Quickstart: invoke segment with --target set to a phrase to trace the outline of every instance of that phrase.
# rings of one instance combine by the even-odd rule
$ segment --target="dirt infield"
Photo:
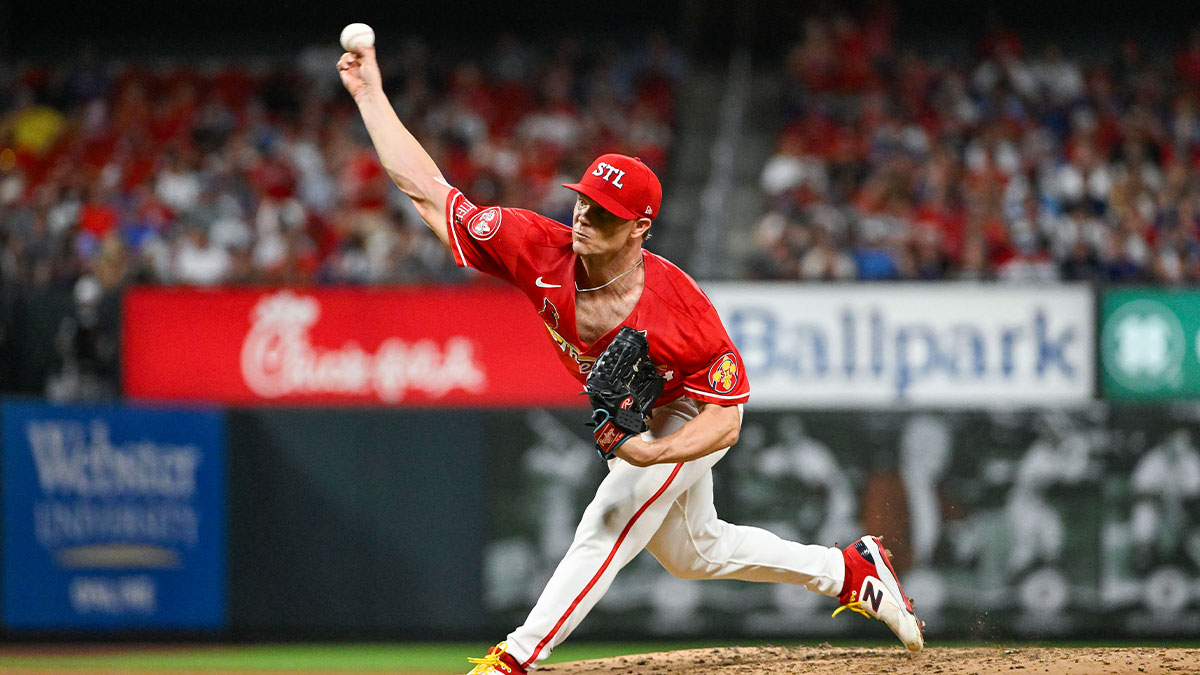
[[[824,646],[759,647],[704,649],[620,657],[547,666],[537,671],[546,675],[642,675],[735,675],[801,673],[885,673],[892,675],[1012,674],[1016,672],[1082,675],[1087,674],[1146,673],[1168,675],[1200,673],[1200,649],[1146,648],[1063,648],[1047,647],[1025,648],[930,648],[913,655],[900,648],[840,648]]]
[[[1049,647],[933,647],[913,655],[898,647],[835,647],[825,644],[818,646],[779,646],[708,648],[606,658],[548,665],[535,672],[539,675],[769,675],[800,673],[884,673],[890,675],[1011,675],[1015,673],[1086,674],[1139,674],[1177,675],[1200,673],[1200,649],[1159,647],[1089,648]],[[448,675],[469,670],[464,658],[462,669],[433,671],[426,668],[405,668],[390,657],[356,666],[324,664],[306,668],[275,665],[213,665],[199,667],[167,661],[153,668],[144,663],[121,665],[82,661],[38,663],[30,660],[69,653],[75,656],[109,654],[121,649],[68,649],[60,648],[0,650],[0,675],[140,675],[147,672],[168,675],[344,675],[371,673],[406,675]]]

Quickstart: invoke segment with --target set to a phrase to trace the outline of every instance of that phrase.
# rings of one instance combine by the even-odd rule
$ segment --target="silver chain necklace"
[[[629,274],[643,264],[644,259],[640,259],[631,268],[611,279],[607,282],[598,286],[590,288],[580,288],[577,282],[575,282],[575,290],[578,292],[590,292],[602,289],[612,284],[623,277]]]

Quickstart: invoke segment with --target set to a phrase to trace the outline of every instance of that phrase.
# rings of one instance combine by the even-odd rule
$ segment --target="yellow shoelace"
[[[868,618],[875,618],[865,610],[866,603],[863,601],[853,601],[839,607],[833,612],[832,617],[836,617],[838,614],[847,609],[860,614]]]
[[[486,675],[490,672],[494,672],[497,666],[501,665],[500,658],[507,651],[507,642],[502,642],[494,647],[484,658],[477,658],[467,657],[469,662],[476,665],[468,675],[476,674],[481,675]]]

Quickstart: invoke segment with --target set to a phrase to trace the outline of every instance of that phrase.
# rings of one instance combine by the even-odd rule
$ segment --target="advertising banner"
[[[66,406],[7,401],[2,406],[3,448],[3,621],[5,628],[23,630],[115,630],[120,629],[199,630],[219,629],[225,625],[226,566],[225,549],[225,444],[223,416],[217,411],[105,406]]]
[[[140,399],[219,402],[232,404],[462,406],[578,405],[579,386],[559,365],[546,330],[523,295],[510,289],[485,288],[328,289],[222,289],[138,288],[127,293],[123,309],[122,373],[125,395]]]
[[[1089,286],[1014,287],[972,284],[872,284],[838,285],[714,284],[705,287],[743,357],[751,385],[751,404],[761,408],[922,405],[957,407],[1084,404],[1094,396],[1094,299]]]
[[[1102,312],[1100,346],[1103,394],[1106,398],[1151,400],[1200,398],[1200,290],[1158,289],[1120,289],[1105,291],[1101,302]]]
[[[1092,405],[1070,410],[985,411],[981,410],[746,412],[739,443],[715,466],[713,486],[719,517],[726,522],[762,528],[791,541],[829,546],[851,542],[866,532],[882,536],[919,616],[927,622],[928,639],[1093,636],[1195,637],[1200,624],[1200,408]],[[602,463],[585,461],[595,450],[573,415],[532,410],[491,435],[495,447],[489,454],[491,539],[485,558],[485,600],[499,627],[519,625],[571,542],[579,518],[606,472]],[[692,637],[706,635],[852,637],[892,640],[884,625],[855,616],[830,617],[837,600],[785,584],[676,579],[668,574],[652,555],[641,554],[630,563],[579,629],[579,635]]]

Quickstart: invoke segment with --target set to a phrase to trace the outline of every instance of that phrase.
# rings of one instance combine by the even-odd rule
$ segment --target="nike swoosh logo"
[[[539,276],[535,281],[536,286],[543,288],[560,288],[562,285],[545,283],[543,280],[543,277]]]

